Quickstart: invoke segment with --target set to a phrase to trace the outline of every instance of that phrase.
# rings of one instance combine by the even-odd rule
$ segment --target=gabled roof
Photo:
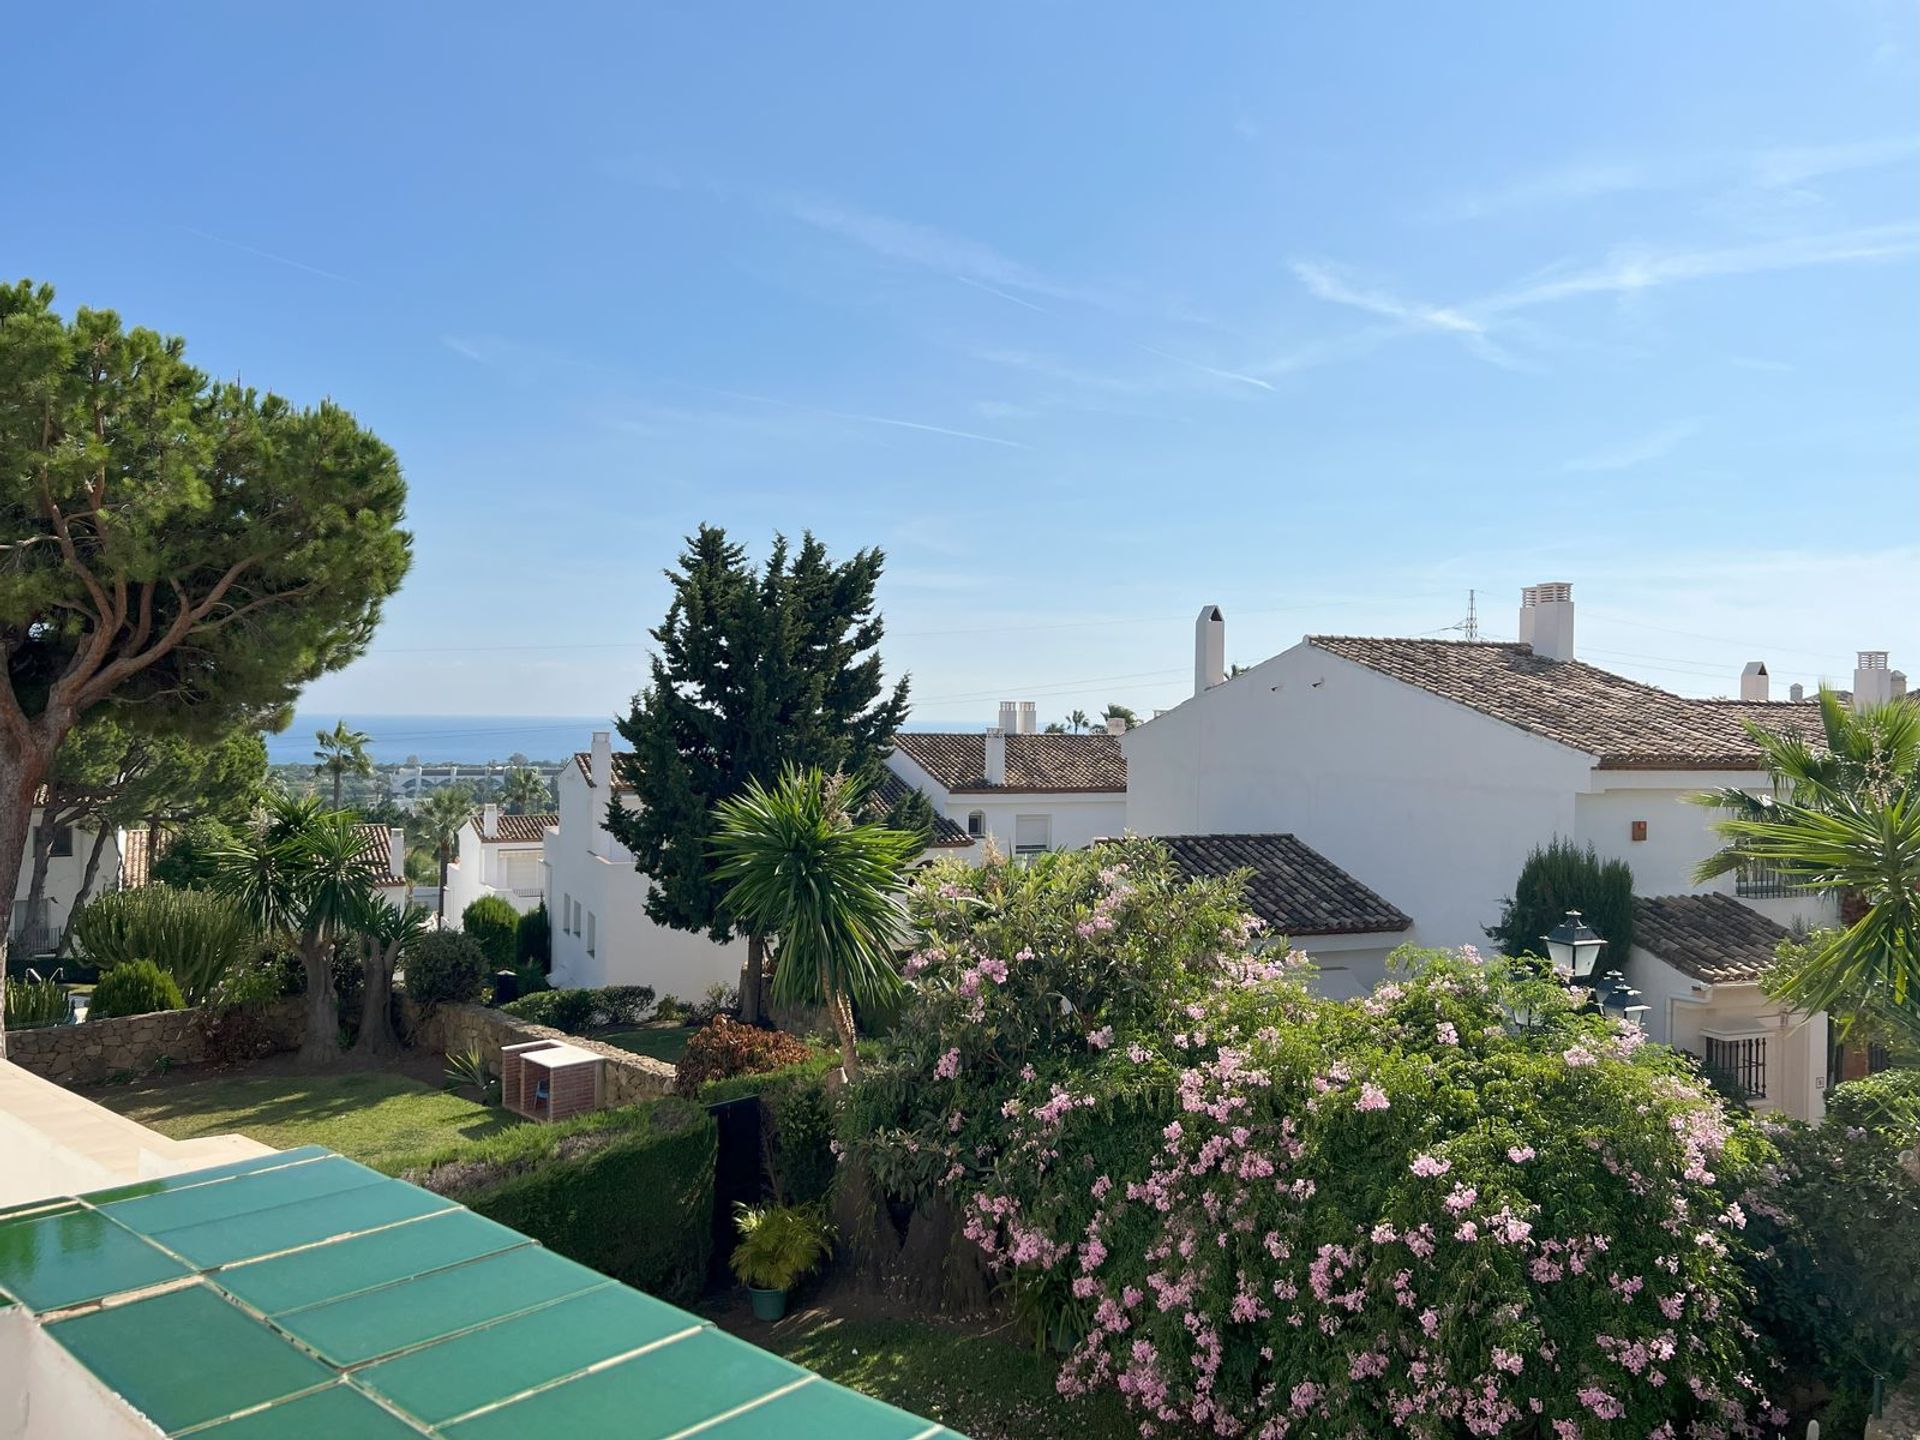
[[[1247,907],[1277,934],[1292,938],[1320,935],[1400,932],[1412,926],[1410,918],[1365,885],[1290,834],[1216,834],[1153,837],[1167,848],[1175,865],[1189,877],[1217,877],[1247,870],[1246,899]]]
[[[884,819],[885,812],[911,792],[912,787],[896,773],[883,767],[881,776],[869,794],[865,818],[872,820]],[[928,844],[929,848],[968,848],[975,842],[964,828],[935,809],[932,831]]]
[[[1310,635],[1308,644],[1533,734],[1595,756],[1601,769],[1754,769],[1760,765],[1758,750],[1742,721],[1794,730],[1812,741],[1822,738],[1817,705],[1691,699],[1573,660],[1557,660],[1537,654],[1529,644]]]
[[[1702,894],[1635,898],[1633,943],[1688,975],[1708,983],[1748,983],[1758,980],[1774,963],[1776,946],[1790,935],[1786,929],[1730,895],[1718,892]]]
[[[471,823],[483,843],[518,844],[537,844],[543,842],[545,829],[558,826],[559,818],[558,813],[517,814],[499,813],[496,817],[497,832],[490,835],[484,832],[485,812],[483,807],[472,812]]]
[[[590,752],[576,752],[574,759],[579,771],[590,788],[594,785],[592,770],[592,757]],[[618,761],[630,756],[631,752],[613,751],[614,769],[613,788],[616,793],[627,793],[631,789],[620,776]]]
[[[984,792],[1071,793],[1077,792],[1124,793],[1126,789],[1126,763],[1116,738],[1107,734],[1016,734],[1006,736],[1006,782],[991,786],[984,777],[986,736],[982,733],[900,732],[893,737],[894,748],[909,757],[950,793]]]
[[[391,874],[391,833],[388,826],[375,823],[362,823],[354,827],[363,839],[359,854],[372,871],[374,885],[381,888],[408,884],[404,876]]]

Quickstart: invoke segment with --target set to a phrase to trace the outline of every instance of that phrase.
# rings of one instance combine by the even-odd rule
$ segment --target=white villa
[[[1398,939],[1436,946],[1482,944],[1530,849],[1560,835],[1629,863],[1642,896],[1721,894],[1778,925],[1806,926],[1835,919],[1830,898],[1793,892],[1765,874],[1694,884],[1693,867],[1718,848],[1711,813],[1686,801],[1702,791],[1732,785],[1758,793],[1771,788],[1743,720],[1821,735],[1817,706],[1770,699],[1764,665],[1748,665],[1739,701],[1690,700],[1576,660],[1571,586],[1554,582],[1524,592],[1518,643],[1314,636],[1228,680],[1224,664],[1224,615],[1208,605],[1196,621],[1194,696],[1121,738],[1127,761],[1127,826],[1156,837],[1292,834],[1411,918]],[[1758,1004],[1772,1052],[1768,1102],[1794,1114],[1818,1114],[1828,1066],[1825,1017],[1781,1016],[1722,978],[1654,1008],[1649,1033],[1693,1049],[1720,1034],[1750,1036]],[[1653,959],[1689,974],[1686,931],[1669,930],[1656,950],[1609,958],[1650,996],[1667,993]],[[1854,679],[1861,702],[1898,695],[1904,684],[1879,652],[1867,652]],[[1355,966],[1341,984],[1364,985],[1370,979]]]
[[[97,840],[101,842],[90,895],[147,883],[148,831],[116,828],[103,834],[82,824],[60,824],[55,831],[39,907],[28,907],[34,858],[45,817],[40,805],[32,811],[28,844],[16,879],[8,939],[11,953],[22,957],[52,954],[71,920]]]
[[[522,915],[536,908],[544,899],[546,870],[545,841],[547,832],[559,824],[558,813],[505,814],[497,804],[490,803],[475,809],[457,835],[455,859],[448,865],[445,911],[449,925],[457,928],[467,905],[486,895],[496,895],[508,901]]]

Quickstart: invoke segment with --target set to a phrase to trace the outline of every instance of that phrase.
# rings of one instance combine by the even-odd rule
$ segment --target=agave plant
[[[445,1058],[444,1074],[449,1087],[472,1087],[490,1104],[497,1080],[487,1062],[484,1050],[475,1043],[462,1051],[448,1053]]]

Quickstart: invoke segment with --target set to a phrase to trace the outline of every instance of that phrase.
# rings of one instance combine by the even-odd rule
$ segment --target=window
[[[1050,815],[1022,815],[1015,818],[1014,852],[1018,856],[1032,855],[1047,852],[1050,848]]]
[[[52,828],[50,855],[55,858],[64,858],[73,856],[73,834],[71,826],[59,825]],[[40,836],[37,832],[35,838],[36,845]]]
[[[580,902],[576,900],[572,904],[572,933],[578,936],[582,933],[582,907]]]
[[[1763,1100],[1767,1097],[1766,1042],[1765,1037],[1719,1038],[1710,1036],[1705,1039],[1705,1062],[1710,1069],[1718,1071],[1740,1087],[1751,1100]]]
[[[588,912],[586,918],[586,953],[590,956],[596,955],[597,935],[597,916],[592,912]]]
[[[560,907],[560,917],[563,933],[572,933],[571,917],[572,913],[572,901],[570,895],[563,894]]]
[[[1805,895],[1817,893],[1816,887],[1797,883],[1777,869],[1758,865],[1747,865],[1736,872],[1736,896],[1750,898],[1772,898]]]
[[[976,839],[982,838],[986,833],[984,812],[976,810],[969,813],[967,820],[967,832],[970,837]]]

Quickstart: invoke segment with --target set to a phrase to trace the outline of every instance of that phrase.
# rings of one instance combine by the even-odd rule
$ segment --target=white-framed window
[[[596,954],[597,938],[597,916],[592,912],[588,912],[586,918],[585,946],[587,955],[592,956]]]
[[[984,812],[976,810],[969,813],[966,824],[967,832],[972,839],[979,839],[984,837],[986,833],[986,826]]]
[[[1018,815],[1015,819],[1014,852],[1017,857],[1043,853],[1051,849],[1051,816],[1044,815]]]

